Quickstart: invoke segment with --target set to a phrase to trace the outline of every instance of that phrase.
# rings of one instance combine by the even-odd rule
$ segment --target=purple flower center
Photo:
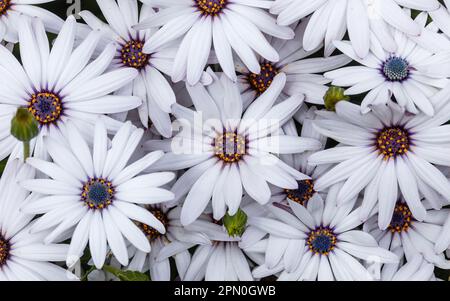
[[[144,42],[137,40],[132,40],[124,44],[120,52],[122,63],[124,66],[139,69],[141,69],[148,65],[150,57],[149,55],[143,52]]]
[[[0,234],[0,267],[2,267],[7,261],[9,257],[10,251],[10,246],[9,241],[4,238],[2,234]]]
[[[256,74],[252,73],[248,74],[247,79],[248,82],[251,88],[255,91],[256,91],[258,95],[264,93],[270,86],[273,81],[273,80],[278,73],[278,69],[272,65],[273,64],[267,62],[261,65],[261,70],[260,74]]]
[[[47,124],[54,123],[59,119],[63,110],[62,105],[61,98],[57,94],[50,92],[41,92],[32,95],[30,100],[28,104],[28,109],[33,115],[38,122],[43,125]]]
[[[403,155],[407,153],[409,149],[410,143],[410,137],[408,132],[404,129],[400,127],[386,127],[378,133],[376,140],[376,146],[381,154],[383,155],[385,160],[392,158],[394,158],[398,155]]]

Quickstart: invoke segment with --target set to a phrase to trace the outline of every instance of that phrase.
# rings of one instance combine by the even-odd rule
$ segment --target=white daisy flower
[[[332,81],[325,78],[321,73],[341,67],[349,63],[353,60],[345,55],[338,55],[330,57],[309,57],[317,53],[323,44],[310,51],[306,51],[303,47],[303,38],[307,22],[303,21],[295,27],[295,38],[289,41],[273,38],[269,40],[279,54],[280,58],[279,62],[272,62],[260,57],[258,58],[261,66],[261,72],[256,74],[252,72],[242,64],[237,64],[237,69],[241,74],[238,78],[243,96],[244,104],[248,104],[265,91],[271,84],[275,76],[279,73],[286,73],[287,80],[281,97],[284,99],[296,94],[305,94],[305,102],[324,105],[323,98],[328,88],[326,84]]]
[[[307,151],[300,154],[284,154],[279,157],[287,164],[305,175],[305,179],[298,181],[298,189],[285,189],[274,186],[271,188],[272,193],[271,202],[282,202],[286,203],[291,200],[300,204],[306,206],[309,201],[314,202],[317,198],[321,198],[320,194],[314,189],[314,181],[327,171],[332,165],[316,167],[307,164],[307,158],[315,151]],[[315,113],[316,109],[314,106],[306,112],[301,131],[301,135],[299,135],[295,122],[291,120],[282,127],[286,135],[310,138],[320,141],[322,145],[322,148],[316,151],[322,150],[326,144],[326,138],[318,133],[313,127],[313,120],[318,117]]]
[[[315,181],[315,189],[321,191],[336,183],[346,181],[338,195],[338,201],[341,205],[358,194],[361,190],[365,189],[360,216],[361,220],[366,220],[375,206],[378,210],[378,226],[383,230],[389,226],[399,194],[403,196],[416,220],[421,221],[427,219],[427,212],[421,201],[421,194],[438,210],[442,205],[442,199],[447,205],[450,200],[450,186],[447,179],[433,164],[450,166],[446,153],[450,141],[447,132],[447,125],[442,125],[450,119],[450,107],[447,87],[432,100],[443,105],[437,105],[436,115],[431,118],[422,113],[417,115],[404,114],[395,104],[388,106],[379,106],[366,115],[362,115],[358,106],[345,101],[337,102],[336,112],[319,112],[326,120],[315,120],[314,125],[317,131],[341,143],[337,146],[311,155],[308,159],[310,165],[338,164]]]
[[[244,111],[241,96],[238,90],[238,85],[234,83],[223,74],[218,79],[213,73],[214,83],[206,87],[200,84],[193,86],[186,85],[197,111],[174,105],[174,113],[183,128],[170,142],[151,141],[146,145],[150,148],[170,150],[152,169],[157,170],[178,170],[189,168],[177,181],[172,188],[177,200],[187,194],[180,217],[182,224],[187,225],[197,219],[212,199],[214,218],[218,220],[224,216],[227,208],[230,215],[234,215],[237,211],[244,191],[260,204],[264,204],[269,201],[271,194],[268,183],[288,189],[298,189],[297,181],[306,178],[303,174],[281,161],[276,155],[281,154],[300,153],[307,150],[315,150],[321,148],[321,143],[314,139],[278,134],[281,126],[289,120],[302,104],[303,97],[298,94],[278,104],[274,105],[284,86],[287,76],[282,73],[275,77],[271,86]]]
[[[334,42],[338,49],[362,65],[341,68],[324,74],[327,78],[332,79],[332,84],[337,86],[350,87],[345,91],[345,95],[355,95],[368,92],[361,104],[361,111],[366,114],[374,105],[385,104],[394,96],[397,103],[408,111],[415,114],[421,111],[430,116],[434,114],[435,110],[429,98],[449,84],[449,80],[445,75],[437,74],[433,70],[436,65],[448,64],[450,60],[449,51],[435,54],[419,46],[404,34],[394,29],[394,37],[397,47],[397,51],[391,52],[384,49],[375,37],[371,35],[371,52],[363,59],[358,58],[349,42]]]
[[[265,263],[253,270],[253,276],[259,278],[279,273],[279,280],[288,280],[292,281],[303,280],[372,280],[373,276],[362,264],[360,260],[367,262],[394,263],[398,262],[398,256],[380,247],[374,238],[370,234],[355,229],[362,223],[359,217],[360,208],[353,210],[356,199],[341,206],[338,206],[335,199],[340,187],[336,185],[330,189],[325,204],[321,198],[307,204],[306,208],[298,203],[289,200],[289,206],[274,203],[266,208],[271,212],[272,217],[250,217],[248,223],[269,235],[259,242],[265,246]]]
[[[22,64],[4,47],[0,45],[0,70],[3,82],[9,83],[0,87],[0,119],[4,121],[0,131],[0,160],[6,157],[12,152],[21,150],[21,143],[10,134],[10,122],[18,107],[26,107],[40,124],[40,133],[32,143],[35,147],[35,157],[45,157],[45,147],[43,143],[43,137],[47,135],[60,139],[65,133],[65,125],[69,119],[88,137],[92,137],[93,128],[101,113],[117,113],[130,110],[139,106],[143,102],[137,97],[107,95],[130,82],[136,77],[138,72],[132,67],[104,73],[116,52],[115,46],[110,44],[96,60],[90,62],[91,56],[100,38],[99,31],[91,32],[79,46],[73,49],[76,26],[76,20],[72,16],[67,19],[51,49],[42,22],[38,19],[23,18],[19,28],[20,51]],[[105,116],[104,119],[109,130],[115,131],[119,128],[121,123]]]
[[[193,253],[191,262],[184,276],[184,281],[198,281],[202,280],[211,281],[250,281],[254,280],[251,270],[255,263],[260,265],[264,259],[258,254],[251,250],[246,250],[246,245],[251,245],[251,243],[259,240],[260,230],[246,228],[245,232],[240,236],[230,236],[225,228],[222,224],[222,220],[216,220],[207,215],[202,215],[197,221],[187,226],[187,230],[205,234],[213,244],[205,245],[199,245]],[[260,216],[265,214],[265,209],[257,204],[254,203],[241,207],[248,217],[255,216]],[[250,199],[245,198],[246,202]]]
[[[170,258],[174,259],[179,279],[183,280],[191,259],[189,249],[198,245],[211,245],[209,238],[204,234],[189,230],[181,226],[180,219],[181,208],[177,207],[170,209],[163,205],[154,205],[146,207],[164,226],[167,232],[161,233],[156,229],[143,223],[138,223],[139,228],[143,231],[150,243],[151,247],[151,253],[145,253],[135,248],[131,249],[132,259],[127,269],[141,272],[145,272],[149,271],[151,279],[155,281],[170,281],[172,278],[171,271]]]
[[[134,28],[143,29],[159,26],[163,26],[145,43],[144,52],[151,53],[158,49],[165,44],[180,38],[180,40],[172,72],[172,81],[177,82],[186,78],[189,84],[194,85],[199,81],[207,62],[212,47],[215,51],[216,57],[224,72],[231,80],[236,80],[232,51],[234,51],[251,72],[259,75],[261,68],[255,53],[272,62],[276,62],[280,59],[277,52],[268,42],[263,33],[283,39],[292,39],[295,35],[290,28],[277,25],[274,18],[265,10],[269,8],[273,1],[254,1],[248,2],[240,0],[178,0],[174,1],[156,0],[143,0],[141,1],[159,9],[156,15],[144,21]]]
[[[50,32],[55,33],[59,32],[64,22],[62,19],[53,13],[43,8],[39,7],[33,4],[46,3],[56,1],[54,0],[0,0],[0,41],[5,40],[14,43],[18,42],[17,26],[21,23],[22,15],[39,18],[43,21],[46,29]]]
[[[72,123],[67,123],[67,133],[71,140],[65,145],[50,137],[43,138],[54,163],[35,158],[27,158],[27,163],[49,176],[49,179],[24,180],[21,184],[30,191],[42,194],[42,196],[24,206],[23,211],[44,214],[31,228],[33,233],[48,229],[52,232],[46,236],[45,242],[52,242],[61,233],[72,229],[73,233],[66,261],[70,267],[80,258],[88,242],[93,261],[97,269],[104,265],[108,245],[119,262],[126,266],[129,260],[125,239],[143,252],[150,252],[150,245],[148,240],[133,221],[141,222],[150,225],[162,233],[165,233],[164,225],[147,210],[134,204],[155,204],[173,199],[173,193],[158,187],[171,181],[174,177],[173,173],[160,173],[137,175],[161,157],[163,152],[154,152],[127,166],[128,161],[138,145],[143,134],[143,129],[137,129],[128,122],[123,125],[112,140],[109,147],[106,129],[102,121],[96,123],[92,151],[80,133]]]
[[[137,0],[117,1],[111,0],[96,0],[105,18],[109,24],[104,23],[89,11],[83,11],[79,14],[93,30],[101,30],[103,33],[102,48],[111,42],[119,43],[112,65],[112,69],[133,68],[139,71],[139,76],[115,93],[119,95],[133,95],[138,96],[144,100],[143,104],[138,109],[141,122],[147,128],[149,117],[162,136],[171,137],[171,120],[169,116],[172,104],[176,103],[176,98],[171,86],[163,74],[170,74],[177,47],[159,49],[146,53],[142,52],[144,45],[156,31],[151,29],[145,30],[136,30],[131,27],[146,18],[155,18],[155,13],[151,7],[144,3],[139,13]],[[124,121],[127,112],[120,116]]]
[[[76,280],[76,276],[65,269],[51,262],[60,262],[65,260],[69,247],[67,244],[48,243],[44,243],[44,237],[49,234],[49,231],[44,231],[40,233],[30,233],[30,229],[34,223],[32,221],[35,216],[31,214],[24,213],[19,209],[24,203],[37,198],[18,185],[18,181],[34,178],[34,169],[21,163],[17,159],[9,162],[0,180],[0,281],[39,281],[43,280],[58,281]],[[59,236],[58,241],[64,240],[66,238]]]
[[[413,21],[405,8],[429,11],[437,9],[439,5],[438,0],[341,0],[337,1],[331,0],[275,0],[270,12],[278,15],[277,23],[281,25],[288,25],[307,16],[312,14],[303,39],[304,48],[309,51],[319,46],[325,40],[325,55],[329,56],[335,49],[333,41],[342,39],[347,31],[355,53],[360,58],[367,57],[372,42],[370,38],[372,32],[387,46],[393,46],[390,28],[394,28],[408,35],[417,36],[421,35],[421,27]]]
[[[391,220],[386,230],[380,230],[378,226],[378,215],[376,214],[367,220],[364,224],[363,229],[374,237],[379,243],[381,247],[393,251],[401,258],[405,257],[407,261],[411,261],[418,255],[422,256],[427,262],[444,269],[450,269],[450,261],[446,260],[443,252],[447,247],[442,251],[435,252],[435,244],[439,242],[439,235],[442,230],[445,221],[450,212],[449,208],[437,210],[433,209],[427,203],[427,213],[425,219],[421,221],[416,220],[406,202],[402,201],[398,201],[395,206]],[[384,267],[386,273],[393,273],[396,266]]]

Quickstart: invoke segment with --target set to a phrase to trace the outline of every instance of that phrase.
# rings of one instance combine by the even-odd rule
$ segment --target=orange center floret
[[[242,157],[242,156],[246,154],[246,142],[245,138],[240,135],[233,132],[226,132],[226,133],[217,137],[214,142],[214,151],[216,156],[221,160],[227,163],[231,163],[238,162]]]
[[[11,4],[11,0],[0,0],[0,16],[5,15],[9,8]]]
[[[28,111],[34,116],[37,121],[43,125],[54,123],[58,120],[61,115],[63,109],[61,100],[59,96],[53,93],[49,92],[40,92],[31,96],[31,99],[28,104]]]
[[[160,234],[159,231],[148,225],[143,223],[138,223],[138,225],[150,241],[152,241],[156,239],[161,236],[161,232]],[[167,227],[168,223],[168,219],[165,213],[158,209],[149,209],[149,211],[165,226],[163,227]]]
[[[227,0],[196,0],[196,4],[202,15],[217,16],[227,4]]]
[[[398,155],[403,155],[407,153],[409,149],[410,143],[409,135],[407,131],[399,127],[388,127],[380,131],[376,139],[376,145],[379,151],[384,157],[385,161],[391,158],[394,158]]]
[[[406,203],[404,203],[400,202],[396,204],[393,215],[391,221],[391,222],[388,227],[389,230],[393,233],[397,232],[398,233],[408,231],[409,228],[411,224],[412,218],[412,213]]]
[[[8,241],[0,234],[0,267],[4,265],[6,262],[9,256],[10,249],[10,245]]]
[[[265,63],[261,65],[261,70],[260,74],[257,74],[251,73],[247,76],[247,80],[251,87],[251,88],[257,92],[257,94],[261,94],[265,92],[270,86],[273,81],[273,80],[278,73],[278,69],[275,67],[270,63]]]
[[[290,189],[285,189],[285,191],[287,198],[291,200],[304,206],[306,206],[308,201],[309,201],[314,194],[315,193],[313,181],[308,179],[304,180],[298,181],[298,188],[294,190]]]
[[[125,66],[138,69],[144,68],[148,64],[149,60],[149,55],[143,52],[144,42],[136,40],[131,40],[124,45],[121,50],[121,56],[122,64]]]

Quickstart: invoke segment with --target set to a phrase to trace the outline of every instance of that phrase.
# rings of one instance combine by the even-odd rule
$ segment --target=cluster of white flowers
[[[450,0],[96,0],[102,15],[85,10],[64,20],[40,5],[57,0],[0,0],[0,158],[5,166],[0,182],[0,280],[214,280],[218,281],[283,280],[440,280],[435,270],[450,270],[450,74]]]

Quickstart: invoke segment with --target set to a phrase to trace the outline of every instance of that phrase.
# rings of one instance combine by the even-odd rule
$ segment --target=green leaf
[[[106,264],[103,268],[105,271],[110,273],[117,277],[122,281],[150,281],[150,279],[148,275],[144,273],[136,272],[138,271],[121,270],[117,268],[107,265]]]

